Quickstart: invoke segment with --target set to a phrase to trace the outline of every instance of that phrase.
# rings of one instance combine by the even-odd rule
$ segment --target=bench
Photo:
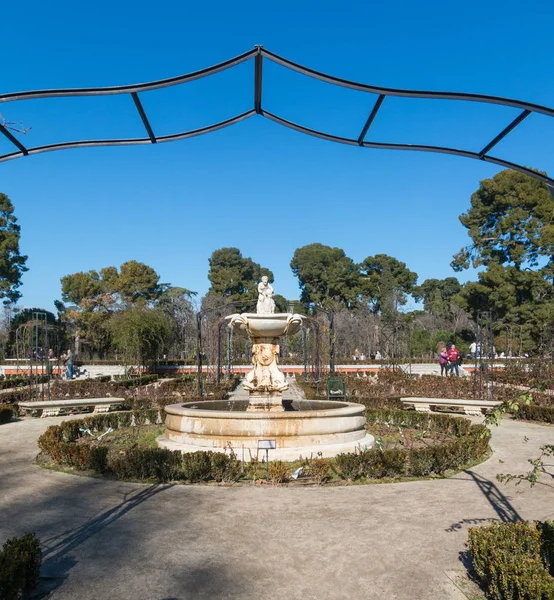
[[[101,413],[108,412],[113,408],[118,407],[125,402],[125,398],[94,398],[72,399],[44,401],[28,402],[19,402],[19,408],[29,412],[41,412],[41,417],[57,416],[71,410],[93,408],[93,413]]]
[[[400,399],[403,404],[413,406],[416,411],[430,413],[433,407],[439,406],[444,407],[461,409],[467,415],[478,416],[482,416],[484,410],[494,409],[502,405],[501,401],[470,400],[460,399],[446,399],[408,397]]]

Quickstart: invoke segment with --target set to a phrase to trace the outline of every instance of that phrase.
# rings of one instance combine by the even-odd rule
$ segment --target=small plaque
[[[276,447],[276,440],[258,440],[258,449],[275,449]]]

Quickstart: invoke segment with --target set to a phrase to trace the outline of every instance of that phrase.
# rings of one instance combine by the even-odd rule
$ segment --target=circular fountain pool
[[[169,405],[165,407],[166,415],[166,432],[158,440],[159,446],[186,452],[205,450],[225,452],[232,449],[238,457],[247,460],[256,455],[259,440],[275,440],[277,449],[270,451],[270,459],[293,460],[320,454],[326,457],[334,456],[342,452],[351,452],[359,448],[365,449],[373,446],[374,438],[365,431],[364,406],[355,403],[334,401],[283,401],[284,412],[247,412],[248,400],[208,401]]]

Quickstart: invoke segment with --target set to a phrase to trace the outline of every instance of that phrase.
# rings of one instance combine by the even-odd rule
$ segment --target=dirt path
[[[64,418],[45,419],[27,419],[0,426],[0,544],[8,537],[33,530],[40,537],[44,551],[42,590],[50,586],[54,600],[97,599],[167,600],[188,598],[302,600],[342,599],[462,600],[466,597],[452,582],[452,575],[466,572],[460,560],[469,526],[498,520],[554,518],[554,489],[540,485],[534,487],[497,484],[496,473],[528,471],[527,459],[536,455],[540,445],[554,442],[554,427],[505,420],[493,434],[494,457],[475,468],[447,480],[345,487],[279,488],[163,485],[152,486],[86,478],[41,469],[33,464],[38,436],[48,425],[61,422]]]

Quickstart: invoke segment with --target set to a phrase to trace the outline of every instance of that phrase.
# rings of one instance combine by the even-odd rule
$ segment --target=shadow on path
[[[500,490],[496,484],[472,471],[465,471],[473,480],[494,510],[499,517],[475,518],[463,519],[451,525],[444,531],[451,532],[461,529],[464,524],[469,525],[475,525],[496,522],[514,522],[523,520],[521,516],[512,504],[507,496]]]
[[[70,529],[50,538],[42,540],[43,552],[43,559],[42,569],[51,575],[40,579],[44,580],[41,588],[47,587],[50,593],[59,586],[67,576],[68,571],[78,562],[71,556],[75,549],[138,506],[161,492],[173,487],[173,483],[165,485],[153,485],[143,489],[135,490],[124,495],[123,500],[118,504],[106,510],[77,528]]]

